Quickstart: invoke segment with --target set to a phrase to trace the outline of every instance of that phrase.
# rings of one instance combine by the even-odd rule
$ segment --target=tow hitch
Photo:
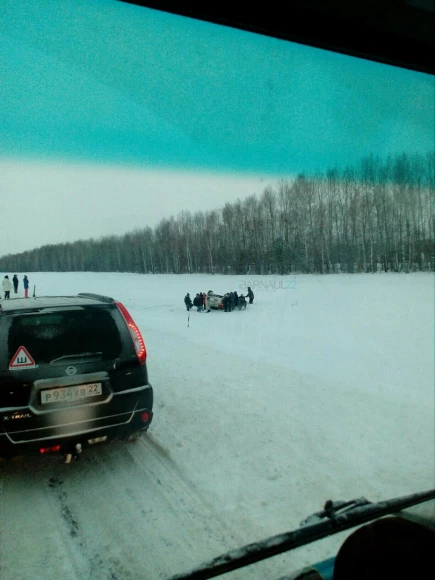
[[[82,452],[82,445],[78,442],[74,447],[73,449],[66,453],[65,460],[64,464],[69,464],[72,460],[73,459],[78,461],[79,457]]]

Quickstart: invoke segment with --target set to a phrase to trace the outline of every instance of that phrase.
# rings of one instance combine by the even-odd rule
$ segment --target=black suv
[[[0,457],[36,452],[40,453],[63,452],[70,456],[80,452],[83,447],[103,441],[117,439],[134,439],[147,430],[152,420],[153,390],[148,381],[146,362],[146,348],[140,332],[124,305],[111,298],[82,292],[76,296],[23,298],[4,300],[0,303]]]

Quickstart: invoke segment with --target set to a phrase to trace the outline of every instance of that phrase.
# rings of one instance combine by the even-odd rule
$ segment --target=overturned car
[[[225,310],[225,295],[216,294],[211,290],[207,292],[206,303],[206,311],[215,310]],[[247,303],[245,296],[241,295],[237,297],[237,302],[234,307],[239,310],[246,309]]]
[[[223,295],[220,295],[216,294],[211,290],[210,289],[207,293],[206,300],[206,309],[209,310],[213,309],[216,310],[223,310]]]

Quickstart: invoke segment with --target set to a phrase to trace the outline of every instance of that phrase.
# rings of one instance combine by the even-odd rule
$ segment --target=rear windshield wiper
[[[75,354],[65,355],[52,360],[49,364],[56,364],[67,360],[71,361],[73,360],[79,362],[77,363],[84,362],[89,362],[89,359],[101,359],[102,355],[102,352],[84,352]]]

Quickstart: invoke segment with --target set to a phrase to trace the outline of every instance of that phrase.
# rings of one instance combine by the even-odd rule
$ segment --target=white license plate
[[[102,383],[91,383],[89,384],[85,384],[61,388],[48,389],[41,391],[41,404],[48,404],[62,402],[72,402],[100,395],[102,394]]]

